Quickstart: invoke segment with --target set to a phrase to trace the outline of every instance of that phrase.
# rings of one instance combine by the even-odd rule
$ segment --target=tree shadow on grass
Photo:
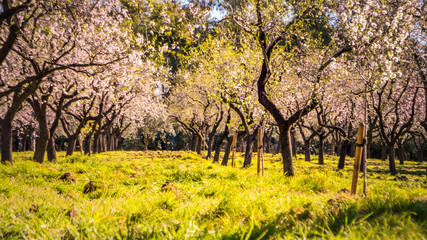
[[[410,216],[410,220],[416,224],[422,226],[427,226],[427,198],[419,200],[396,198],[387,199],[381,198],[368,199],[360,204],[356,203],[341,202],[331,201],[325,209],[324,215],[320,216],[313,216],[310,210],[306,209],[297,213],[292,211],[287,213],[281,213],[275,216],[272,220],[259,224],[259,226],[251,226],[249,230],[238,232],[224,236],[221,238],[227,240],[236,239],[273,239],[287,235],[299,238],[315,238],[340,235],[347,227],[357,227],[360,222],[367,221],[372,226],[380,224],[387,224],[387,218],[406,216]]]

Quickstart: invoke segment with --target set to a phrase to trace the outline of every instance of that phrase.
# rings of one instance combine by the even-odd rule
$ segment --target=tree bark
[[[89,155],[91,155],[92,143],[91,144],[93,132],[92,131],[88,133],[85,137],[83,141],[83,146],[84,154]]]
[[[319,138],[319,149],[318,160],[318,164],[323,165],[324,165],[324,136],[320,135]]]
[[[387,158],[387,148],[386,144],[383,143],[382,145],[381,160],[385,161]]]
[[[13,162],[12,159],[12,126],[11,121],[2,120],[1,123],[1,162],[6,165],[6,162]]]
[[[296,154],[296,143],[295,132],[293,128],[291,131],[291,135],[292,151],[292,156],[296,156],[297,152]]]
[[[215,152],[214,156],[213,163],[219,162],[219,161],[221,146],[223,142],[229,134],[228,128],[227,126],[223,133],[217,141],[216,144],[215,148]]]
[[[400,139],[397,141],[398,149],[397,147],[399,161],[400,165],[404,165],[405,157],[404,148],[402,143]]]
[[[395,161],[394,145],[393,144],[389,144],[388,146],[389,152],[388,150],[389,154],[388,153],[389,157],[389,168],[391,175],[396,175],[397,173],[395,162]]]
[[[281,143],[280,145],[282,153],[283,169],[285,174],[291,176],[295,175],[294,174],[292,158],[292,146],[290,132],[290,128],[286,126],[285,127],[281,126],[279,127],[280,133],[280,139]]]
[[[311,161],[310,152],[310,140],[305,140],[304,143],[304,149],[305,161],[309,162]]]
[[[201,140],[200,136],[197,135],[196,138],[196,150],[197,154],[201,155],[199,154],[201,154],[202,144],[202,138]]]
[[[73,135],[69,137],[68,141],[68,145],[66,153],[66,156],[70,156],[74,153],[76,141],[77,141],[77,135]]]
[[[246,140],[245,156],[243,166],[244,167],[250,166],[252,157],[253,149],[254,142],[257,132],[258,127],[257,130],[256,128],[253,134],[251,134],[247,135]]]
[[[227,166],[229,157],[231,151],[232,143],[232,137],[228,137],[227,142],[227,143],[223,159],[221,165],[226,166]]]
[[[33,158],[36,162],[43,163],[45,154],[47,147],[49,139],[49,130],[47,124],[47,120],[44,118],[47,116],[39,116],[39,118],[42,118],[38,121],[39,123],[39,138],[36,144],[36,146]]]
[[[197,140],[197,135],[193,133],[192,132],[192,137],[190,142],[190,146],[189,147],[190,151],[194,151],[196,150]]]
[[[100,147],[100,134],[97,130],[94,134],[93,145],[93,153],[99,153]]]
[[[52,162],[56,162],[57,156],[55,147],[54,138],[51,136],[49,139],[47,147],[47,153],[48,161]]]
[[[340,156],[338,164],[338,169],[343,169],[345,165],[345,161],[348,145],[349,147],[349,140],[345,139],[341,145]]]

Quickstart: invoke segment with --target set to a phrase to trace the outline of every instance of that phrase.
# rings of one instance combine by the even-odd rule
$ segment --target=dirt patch
[[[178,192],[178,188],[168,181],[166,181],[166,183],[161,186],[161,191],[166,192],[173,192],[175,194],[179,193]]]
[[[31,205],[29,209],[29,211],[33,213],[37,213],[39,210],[39,205],[35,203]]]
[[[74,176],[69,172],[67,172],[63,174],[59,179],[66,182],[76,182],[76,180]]]
[[[338,193],[342,193],[347,194],[351,192],[347,189],[345,188],[344,188],[340,190],[339,189]]]
[[[78,214],[76,210],[73,208],[74,209],[69,209],[66,214],[66,216],[67,216],[73,219],[77,218]]]
[[[85,185],[84,188],[83,193],[85,194],[90,193],[96,191],[96,190],[101,188],[101,184],[99,184],[99,183],[95,181],[91,181]]]

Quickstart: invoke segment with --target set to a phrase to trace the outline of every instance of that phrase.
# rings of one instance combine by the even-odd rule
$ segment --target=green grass
[[[89,156],[75,155],[67,158],[60,152],[59,163],[39,164],[31,161],[31,152],[14,154],[15,164],[0,165],[0,239],[210,239],[313,239],[427,239],[427,182],[425,174],[425,166],[409,162],[404,166],[398,166],[401,175],[394,177],[387,173],[387,163],[369,158],[368,173],[368,197],[361,197],[362,177],[359,183],[359,196],[354,197],[340,191],[344,188],[350,189],[352,172],[351,158],[343,171],[336,171],[337,157],[326,156],[325,166],[316,165],[315,155],[312,162],[304,162],[302,154],[294,161],[296,177],[284,177],[279,155],[265,155],[265,175],[261,177],[256,176],[256,165],[245,168],[222,167],[189,152],[148,151],[144,152],[111,152]],[[95,180],[96,190],[84,194],[85,184]],[[76,181],[65,181],[58,179],[66,172],[70,172]],[[172,188],[161,188],[167,181],[172,184]],[[242,164],[242,155],[238,154],[237,164]]]

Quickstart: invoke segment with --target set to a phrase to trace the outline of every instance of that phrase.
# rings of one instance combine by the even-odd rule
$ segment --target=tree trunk
[[[348,145],[349,147],[349,140],[344,140],[342,144],[341,143],[340,156],[338,164],[338,169],[343,169],[345,165],[345,161]]]
[[[396,175],[397,173],[395,162],[395,160],[394,145],[392,144],[388,144],[389,154],[388,153],[389,157],[389,168],[391,175]]]
[[[77,136],[75,135],[73,135],[69,137],[67,150],[66,152],[66,156],[71,156],[74,152],[75,147],[77,139]]]
[[[402,143],[398,141],[397,146],[398,144],[397,152],[398,150],[398,156],[400,165],[404,165],[405,157],[404,148]]]
[[[106,150],[106,136],[103,132],[100,136],[100,151],[98,152],[102,153],[100,152],[105,152]]]
[[[340,140],[336,145],[336,155],[340,156],[341,155],[342,143]]]
[[[292,156],[296,156],[297,152],[296,154],[296,143],[295,132],[293,129],[291,132],[292,151]]]
[[[35,151],[35,142],[36,144],[35,139],[35,131],[33,130],[30,135],[30,139],[29,150],[31,151]]]
[[[250,165],[251,163],[252,156],[253,150],[253,148],[255,137],[257,133],[257,129],[256,129],[253,134],[248,134],[246,140],[245,158],[244,159],[243,167],[246,167]]]
[[[335,149],[336,145],[335,141],[332,140],[331,142],[329,154],[332,156],[336,156],[336,154]]]
[[[350,157],[354,157],[355,155],[356,146],[356,142],[354,141],[353,140],[350,144],[349,155]]]
[[[382,144],[382,145],[381,160],[385,161],[387,158],[387,146],[384,144]]]
[[[417,152],[418,162],[422,163],[424,160],[424,152],[423,150],[422,145],[421,143],[421,148],[417,150]],[[427,171],[427,168],[426,169]]]
[[[196,149],[197,142],[197,138],[198,136],[196,134],[192,133],[192,137],[190,143],[190,148],[189,146],[190,151],[195,151]]]
[[[83,146],[84,154],[89,155],[91,155],[92,143],[91,144],[92,138],[93,133],[91,132],[89,132],[85,137],[83,141]]]
[[[291,140],[290,131],[289,127],[281,127],[279,128],[280,132],[279,136],[280,138],[280,147],[282,154],[283,166],[283,170],[285,175],[293,176],[294,174],[292,158],[292,147]]]
[[[45,116],[39,116],[39,122],[38,120],[39,126],[39,138],[36,144],[36,146],[33,158],[36,162],[43,163],[45,154],[47,147],[49,139],[49,130],[47,124],[47,119],[45,119]]]
[[[93,153],[99,153],[100,151],[100,134],[97,130],[94,134],[93,147]]]
[[[113,145],[114,151],[118,150],[118,142],[119,136],[117,136],[114,134],[113,133],[113,137],[114,141],[113,139]]]
[[[221,165],[226,166],[227,166],[229,157],[231,151],[232,143],[232,137],[230,137],[227,139],[227,143],[223,159]]]
[[[319,136],[319,149],[318,160],[318,164],[323,165],[324,165],[324,136]]]
[[[221,146],[223,142],[229,134],[228,127],[226,127],[225,131],[223,133],[217,141],[215,148],[215,153],[213,161],[213,163],[219,162],[219,161]]]
[[[110,129],[107,133],[107,151],[114,151],[114,146],[113,148],[114,143],[113,136],[111,132],[111,131]]]
[[[310,140],[305,140],[304,143],[304,147],[305,161],[310,162],[311,158],[310,157]]]
[[[206,158],[209,159],[213,158],[212,157],[213,140],[213,137],[211,138],[209,138],[208,142],[208,146]]]
[[[202,144],[202,138],[201,140],[200,136],[196,135],[196,150],[197,154],[201,155],[199,154],[201,154]]]
[[[6,165],[6,162],[13,162],[12,157],[12,126],[11,122],[13,121],[2,120],[1,123],[1,162]]]
[[[52,162],[56,162],[57,160],[57,156],[55,147],[54,138],[51,136],[49,139],[47,147],[47,153],[48,161]]]

